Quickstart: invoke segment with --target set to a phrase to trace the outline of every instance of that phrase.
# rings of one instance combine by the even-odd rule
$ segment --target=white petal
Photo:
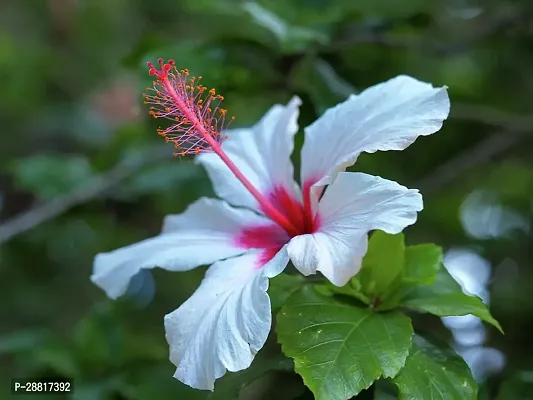
[[[166,216],[164,222],[162,232],[167,233],[180,230],[211,230],[217,232],[223,232],[236,234],[245,226],[256,225],[260,225],[271,222],[269,220],[251,211],[240,208],[234,208],[225,202],[220,200],[203,197],[193,203],[181,214]]]
[[[262,195],[268,195],[275,186],[281,186],[293,192],[289,194],[299,195],[293,176],[293,167],[290,157],[294,147],[293,138],[298,129],[297,121],[301,100],[295,96],[286,106],[278,105],[273,106],[257,124],[249,129],[237,129],[228,131],[228,138],[222,145],[223,149],[239,169]],[[212,182],[217,195],[234,205],[243,206],[260,211],[257,201],[245,188],[216,154],[209,153],[197,156],[197,161],[205,167]]]
[[[266,219],[248,210],[233,209],[224,202],[217,200],[203,198],[192,204],[184,213],[165,218],[164,231],[161,235],[106,253],[100,253],[95,258],[91,280],[105,291],[110,298],[116,298],[125,293],[131,279],[142,269],[158,267],[174,271],[186,271],[201,265],[207,265],[219,260],[244,253],[246,251],[235,244],[235,237],[242,227],[267,221]]]
[[[306,275],[320,271],[335,285],[342,286],[359,271],[362,258],[367,250],[367,235],[369,231],[379,229],[391,234],[399,233],[407,226],[415,223],[418,211],[423,209],[422,198],[418,190],[408,189],[394,182],[366,174],[341,172],[327,189],[319,204],[320,227],[317,233],[293,238],[288,247],[289,255],[295,266]]]
[[[232,259],[217,262],[211,266],[197,291],[177,310],[165,316],[165,327],[167,340],[170,345],[170,359],[177,367],[174,377],[193,388],[208,390],[213,390],[215,380],[224,375],[227,370],[234,372],[249,367],[255,355],[264,345],[271,327],[271,311],[270,300],[267,293],[268,279],[281,273],[288,263],[288,256],[284,247],[273,259],[262,268],[259,267],[260,251],[253,251]]]
[[[435,88],[431,85],[408,76],[401,75],[383,83],[371,87],[357,95],[352,95],[344,102],[328,110],[312,124],[305,129],[305,140],[302,152],[302,169],[301,180],[303,184],[316,182],[315,187],[323,186],[332,182],[337,173],[354,164],[360,153],[365,152],[373,153],[379,150],[403,150],[415,141],[417,137],[431,134],[439,130],[449,113],[450,105],[446,88]]]
[[[315,273],[319,271],[334,284],[338,286],[342,286],[346,284],[350,278],[358,272],[361,266],[361,261],[367,250],[367,235],[359,236],[359,242],[351,235],[341,232],[329,231],[309,234],[294,237],[289,243],[288,248],[288,252],[291,260],[296,268],[303,274],[307,276]]]

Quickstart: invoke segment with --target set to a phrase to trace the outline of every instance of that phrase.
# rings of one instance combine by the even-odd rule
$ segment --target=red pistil
[[[189,74],[188,70],[177,71],[172,60],[165,63],[161,57],[158,61],[160,69],[156,68],[151,62],[148,63],[149,74],[157,78],[152,87],[147,89],[156,93],[152,95],[144,94],[145,103],[153,105],[150,110],[150,114],[155,118],[163,117],[178,122],[169,128],[157,132],[169,142],[173,142],[177,150],[176,155],[197,154],[201,152],[212,151],[217,154],[237,178],[256,199],[267,216],[279,225],[291,236],[300,234],[300,230],[284,215],[276,209],[273,204],[254,187],[222,149],[221,144],[225,137],[222,133],[226,111],[219,107],[223,97],[216,94],[214,89],[209,90],[207,98],[205,96],[206,88],[198,84],[196,78],[190,78],[187,84]],[[216,102],[215,107],[211,106],[212,102]]]

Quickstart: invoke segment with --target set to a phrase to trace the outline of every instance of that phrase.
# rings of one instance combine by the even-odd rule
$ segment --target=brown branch
[[[0,226],[0,244],[4,243],[17,236],[36,227],[37,226],[66,212],[75,206],[86,202],[107,191],[145,166],[171,156],[171,151],[168,146],[155,148],[147,153],[144,157],[129,157],[115,165],[114,167],[102,174],[94,177],[84,184],[65,195],[56,198],[50,201],[18,215],[8,220]]]
[[[450,114],[450,119],[455,119],[475,122],[502,128],[500,132],[491,135],[472,147],[449,159],[419,181],[416,185],[426,194],[439,191],[471,169],[484,164],[494,157],[505,152],[513,147],[529,133],[533,132],[533,116],[518,116],[501,110],[486,106],[455,103]]]
[[[513,147],[523,138],[533,130],[532,125],[527,126],[515,127],[490,136],[473,147],[467,149],[456,156],[446,161],[418,182],[415,186],[422,190],[424,194],[434,193],[442,190],[457,178],[461,176],[473,168],[484,164],[494,157],[505,152]]]

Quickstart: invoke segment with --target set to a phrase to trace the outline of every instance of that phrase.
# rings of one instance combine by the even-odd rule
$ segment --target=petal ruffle
[[[236,129],[228,131],[228,139],[223,143],[222,147],[238,168],[261,194],[269,196],[274,189],[281,186],[292,192],[291,195],[300,196],[293,177],[293,167],[290,157],[294,147],[294,136],[298,129],[297,121],[301,100],[295,96],[286,106],[278,105],[273,106],[257,124],[248,129]],[[217,195],[233,205],[242,206],[261,211],[256,200],[245,188],[218,156],[212,153],[198,155],[197,161],[205,167],[212,182]]]
[[[235,239],[242,228],[251,225],[255,225],[268,222],[266,219],[248,210],[236,209],[232,208],[225,202],[218,200],[203,198],[190,205],[184,213],[167,217],[161,235],[106,253],[100,253],[95,258],[91,280],[105,291],[109,298],[116,298],[124,294],[131,279],[142,269],[158,267],[174,271],[186,271],[201,265],[208,265],[216,261],[244,253],[246,250],[236,244]]]
[[[170,359],[177,367],[174,377],[193,388],[213,391],[215,380],[224,375],[227,370],[234,372],[247,368],[251,363],[255,355],[264,345],[271,327],[271,311],[270,300],[267,293],[268,279],[281,273],[288,263],[286,248],[282,248],[264,267],[260,268],[261,252],[254,250],[235,258],[217,262],[209,268],[200,286],[192,296],[175,311],[165,316],[165,327],[167,340],[170,345]]]
[[[450,105],[446,88],[435,88],[430,84],[419,81],[409,76],[401,75],[382,83],[369,88],[357,95],[352,95],[344,102],[328,110],[312,124],[305,129],[305,141],[302,150],[302,162],[301,181],[304,188],[314,186],[313,202],[316,202],[319,192],[318,188],[333,182],[337,173],[354,164],[361,152],[371,153],[381,150],[403,150],[415,141],[417,137],[431,134],[439,130],[449,113]]]
[[[369,231],[378,229],[394,235],[416,221],[417,212],[423,209],[422,197],[417,189],[409,189],[394,182],[378,177],[360,173],[341,172],[327,189],[319,204],[320,226],[319,231],[311,235],[304,235],[293,238],[288,245],[288,253],[296,268],[306,275],[320,271],[335,285],[342,286],[359,271],[362,259],[367,249],[367,235]]]

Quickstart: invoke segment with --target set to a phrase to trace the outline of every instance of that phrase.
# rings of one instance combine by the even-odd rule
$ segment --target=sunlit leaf
[[[408,284],[412,283],[419,284],[432,284],[436,279],[437,275],[436,275],[441,266],[443,258],[442,248],[433,244],[419,244],[421,245],[408,246],[405,251],[405,261],[403,282]]]
[[[367,296],[372,297],[380,296],[385,293],[396,278],[400,275],[404,265],[404,257],[405,247],[403,234],[391,235],[381,231],[375,231],[370,238],[368,246],[368,250],[362,262],[362,268],[358,276],[363,291]]]

